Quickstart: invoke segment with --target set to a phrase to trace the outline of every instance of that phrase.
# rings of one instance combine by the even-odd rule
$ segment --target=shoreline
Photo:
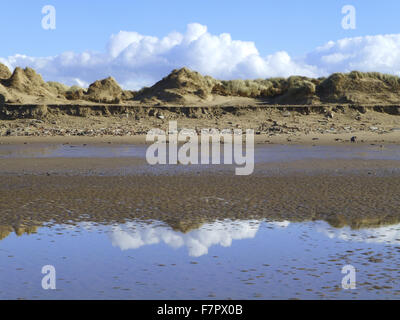
[[[380,134],[369,132],[335,133],[327,133],[323,134],[313,133],[306,134],[300,133],[296,135],[286,134],[282,134],[278,136],[270,136],[266,134],[255,135],[254,140],[255,145],[267,145],[271,144],[288,145],[319,145],[317,146],[348,145],[400,145],[400,132],[394,132]],[[106,135],[104,136],[0,136],[0,145],[41,144],[87,144],[93,145],[116,144],[123,144],[144,145],[153,143],[151,142],[146,142],[146,135],[142,134],[141,135],[119,136]],[[352,136],[357,136],[357,142],[353,144],[350,140]]]

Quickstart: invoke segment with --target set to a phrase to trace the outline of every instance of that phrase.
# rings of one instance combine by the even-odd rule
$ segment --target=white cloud
[[[345,72],[357,69],[363,71],[376,71],[400,75],[400,34],[370,36],[344,39],[330,42],[312,51],[303,58],[292,57],[284,50],[265,56],[261,55],[253,42],[237,40],[233,40],[229,34],[214,35],[208,32],[206,26],[194,23],[188,25],[185,33],[173,32],[162,38],[143,35],[136,32],[122,31],[110,37],[105,52],[95,52],[87,51],[82,53],[66,52],[50,57],[31,57],[24,55],[16,55],[6,58],[0,57],[0,61],[12,68],[30,66],[42,74],[45,80],[59,81],[68,84],[86,85],[94,81],[112,75],[126,89],[136,89],[153,84],[169,73],[173,69],[186,66],[203,74],[222,79],[247,78],[263,78],[280,76],[301,75],[313,77],[325,75],[335,72]]]
[[[316,66],[321,74],[329,74],[335,72],[349,72],[354,70],[363,71],[374,71],[393,74],[400,75],[400,34],[393,34],[389,35],[382,35],[348,38],[342,39],[335,42],[331,41],[307,55],[305,62],[310,64]]]
[[[250,220],[246,221],[229,221],[217,222],[205,224],[199,228],[184,234],[173,230],[168,227],[149,224],[137,224],[133,222],[129,222],[124,225],[114,227],[110,236],[113,246],[117,246],[122,250],[137,249],[143,246],[156,244],[163,242],[173,248],[187,247],[190,256],[197,257],[207,254],[210,247],[216,245],[227,247],[231,246],[233,240],[237,240],[254,238],[259,229],[261,222]]]

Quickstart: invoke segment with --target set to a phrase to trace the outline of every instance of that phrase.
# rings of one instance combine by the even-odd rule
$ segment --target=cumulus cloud
[[[66,52],[50,57],[31,57],[19,54],[5,58],[0,57],[0,61],[11,68],[29,66],[41,73],[46,80],[59,81],[67,84],[85,86],[94,81],[112,75],[125,89],[136,89],[154,84],[173,69],[185,66],[204,74],[221,79],[284,77],[292,75],[301,75],[313,77],[326,75],[335,72],[344,72],[356,69],[363,71],[378,71],[387,73],[400,74],[400,35],[381,35],[344,39],[330,42],[312,51],[303,58],[292,57],[285,51],[276,52],[265,56],[259,53],[254,42],[235,40],[227,33],[214,35],[207,31],[207,27],[196,22],[188,25],[185,33],[173,32],[162,38],[140,34],[136,32],[122,31],[111,36],[104,52],[96,52],[88,51],[80,53]]]
[[[335,42],[331,41],[315,50],[307,55],[306,62],[316,66],[321,74],[329,74],[335,72],[349,72],[354,70],[363,71],[374,71],[393,74],[400,75],[400,34],[393,34],[389,35],[382,35],[359,37],[342,39]]]
[[[254,238],[259,229],[261,222],[251,220],[245,221],[231,221],[217,222],[205,224],[198,229],[185,233],[177,232],[166,226],[147,224],[142,225],[131,222],[124,225],[114,227],[110,236],[113,246],[117,246],[122,250],[137,249],[143,246],[157,244],[162,242],[173,248],[187,247],[190,256],[197,257],[207,254],[210,247],[216,245],[227,247],[231,246],[233,240],[237,240]]]

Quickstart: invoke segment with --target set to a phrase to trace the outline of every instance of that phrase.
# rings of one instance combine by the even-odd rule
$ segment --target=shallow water
[[[398,298],[400,291],[400,225],[358,230],[348,228],[334,229],[324,222],[291,223],[287,221],[279,222],[270,222],[258,220],[226,220],[206,223],[198,228],[183,232],[157,221],[132,221],[119,225],[101,225],[93,223],[82,223],[77,226],[61,225],[39,228],[36,233],[18,236],[11,234],[0,242],[0,272],[1,278],[0,299],[29,299],[105,299],[286,299],[290,298],[309,299],[325,299],[334,298],[347,299]],[[44,265],[53,265],[56,269],[56,290],[44,290],[41,286],[42,275],[41,270]],[[342,268],[346,265],[353,265],[356,269],[356,289],[342,289]]]
[[[389,145],[381,147],[380,145],[356,145],[334,146],[314,146],[282,145],[256,145],[254,149],[255,158],[255,162],[268,162],[291,161],[305,159],[359,159],[382,160],[400,160],[400,146],[396,145]],[[36,144],[32,145],[2,145],[0,149],[0,158],[56,158],[60,157],[65,158],[100,158],[123,157],[132,157],[145,158],[147,147],[146,145],[111,144],[109,145],[83,145],[57,144],[51,145]],[[221,146],[221,159],[223,155],[223,146]]]

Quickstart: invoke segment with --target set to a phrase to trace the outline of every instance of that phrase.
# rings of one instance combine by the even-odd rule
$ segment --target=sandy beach
[[[3,269],[10,274],[0,288],[0,298],[36,298],[128,299],[165,298],[276,299],[281,298],[332,299],[375,298],[382,294],[390,298],[398,298],[400,225],[400,109],[398,105],[398,78],[388,75],[355,72],[314,79],[296,76],[285,79],[219,81],[185,68],[176,70],[149,88],[138,91],[122,90],[113,78],[95,81],[87,90],[44,81],[32,68],[17,68],[7,74],[0,91],[0,275]],[[199,135],[203,129],[213,129],[217,132],[239,130],[245,143],[248,129],[254,131],[254,148],[244,150],[254,152],[254,169],[244,176],[236,175],[237,164],[182,164],[150,165],[145,154],[152,141],[146,141],[146,134],[154,129],[187,135],[187,128]],[[61,268],[60,288],[54,296],[33,285],[34,270],[51,262]],[[344,291],[338,280],[344,264],[355,265],[360,275],[359,292]],[[81,269],[90,271],[82,278]],[[225,140],[218,148],[224,151]]]
[[[232,130],[253,130],[255,135],[255,143],[264,144],[298,144],[333,145],[350,143],[351,137],[356,137],[356,143],[395,144],[400,144],[400,124],[399,115],[388,113],[392,109],[377,109],[372,106],[366,109],[361,114],[358,107],[343,106],[335,112],[326,110],[332,110],[333,106],[297,106],[293,107],[285,106],[242,106],[226,107],[222,106],[207,107],[143,107],[134,106],[121,109],[117,106],[114,114],[76,116],[56,106],[49,108],[45,116],[30,116],[26,118],[17,114],[14,119],[0,119],[0,143],[31,143],[35,142],[52,143],[145,143],[146,134],[153,129],[160,129],[168,132],[170,121],[177,121],[178,131],[185,129],[192,129],[199,133],[203,129]],[[14,110],[19,110],[23,107],[15,106]],[[80,105],[68,107],[75,109]],[[96,106],[89,106],[95,110]]]

